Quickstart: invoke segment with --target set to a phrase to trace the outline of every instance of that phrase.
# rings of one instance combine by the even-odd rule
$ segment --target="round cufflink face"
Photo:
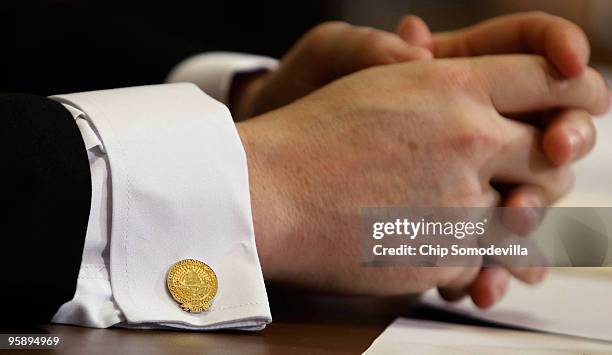
[[[218,289],[218,281],[215,273],[208,265],[198,260],[192,259],[185,259],[176,263],[170,268],[167,278],[167,288],[174,299],[184,311],[191,312],[203,312],[209,309]]]

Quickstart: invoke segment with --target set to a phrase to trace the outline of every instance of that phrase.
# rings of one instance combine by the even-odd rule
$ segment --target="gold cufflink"
[[[167,278],[167,288],[174,299],[184,311],[193,312],[201,312],[209,309],[218,289],[218,281],[215,273],[208,265],[200,261],[192,259],[185,259],[176,263],[170,268]]]

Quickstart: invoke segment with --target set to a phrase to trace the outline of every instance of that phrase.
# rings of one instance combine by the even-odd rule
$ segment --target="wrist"
[[[278,189],[278,185],[274,180],[274,172],[266,152],[270,147],[267,143],[264,147],[258,137],[266,136],[259,128],[259,120],[250,120],[246,122],[237,123],[236,127],[244,148],[247,160],[252,214],[255,239],[260,262],[266,280],[276,280],[280,278],[279,274],[282,270],[279,259],[283,249],[282,243],[284,239],[283,226],[286,226],[285,215],[282,210],[282,203]]]

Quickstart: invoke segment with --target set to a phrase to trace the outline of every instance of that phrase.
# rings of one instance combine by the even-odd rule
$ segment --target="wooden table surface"
[[[409,298],[397,299],[381,299],[334,297],[274,290],[269,294],[274,322],[259,332],[230,331],[208,332],[179,332],[173,331],[112,329],[104,330],[54,325],[45,327],[49,332],[63,335],[64,345],[59,354],[82,354],[85,347],[88,354],[119,354],[123,353],[140,354],[358,354],[364,351],[392,320],[396,316],[409,310],[412,302]]]
[[[428,309],[415,309],[415,299],[408,297],[378,298],[328,296],[281,290],[270,290],[269,294],[274,322],[259,332],[228,331],[200,332],[157,330],[94,329],[72,326],[48,325],[41,328],[46,332],[63,336],[64,347],[54,350],[28,350],[27,354],[45,353],[68,354],[210,354],[359,354],[366,350],[374,340],[395,317],[404,316],[472,324],[483,324],[482,322],[474,321]]]

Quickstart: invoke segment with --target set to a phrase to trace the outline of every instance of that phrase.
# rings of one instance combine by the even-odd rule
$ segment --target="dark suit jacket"
[[[39,96],[19,94],[0,94],[0,124],[1,184],[4,210],[2,214],[0,264],[3,275],[0,294],[0,321],[4,324],[28,323],[49,321],[59,306],[72,298],[75,290],[88,221],[91,197],[91,180],[88,160],[82,138],[71,114],[59,103]]]

